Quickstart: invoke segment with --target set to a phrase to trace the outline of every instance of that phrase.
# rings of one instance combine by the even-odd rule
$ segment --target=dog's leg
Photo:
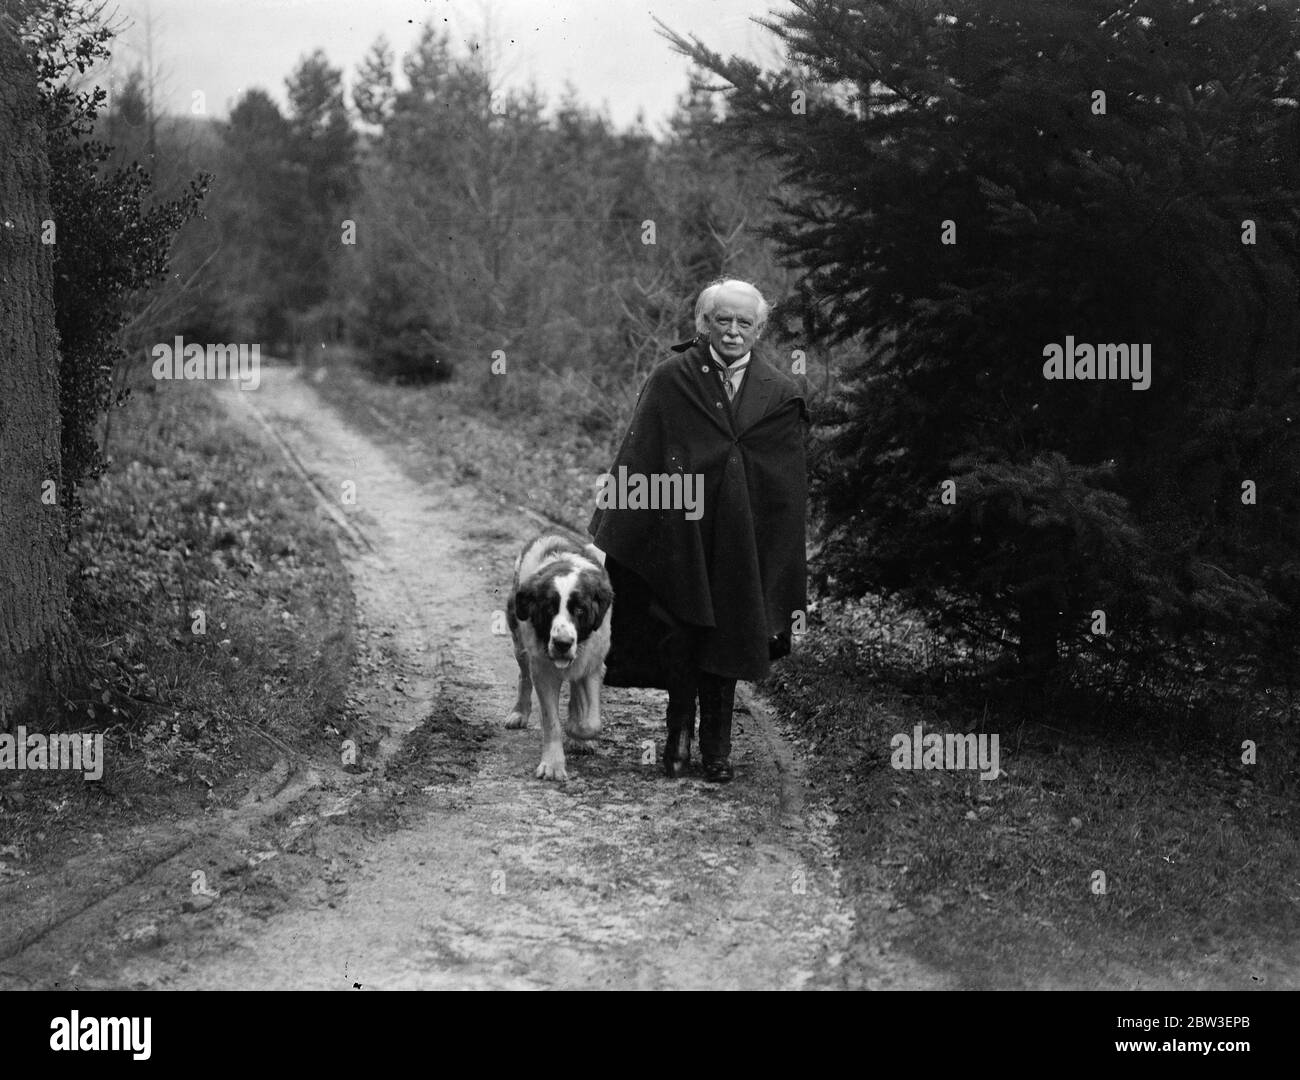
[[[553,669],[547,672],[548,662],[542,659],[532,673],[533,681],[537,690],[541,716],[542,740],[542,759],[534,774],[537,778],[561,781],[567,780],[562,733],[559,715],[559,696],[561,679]]]
[[[515,656],[519,669],[516,702],[505,723],[506,728],[517,729],[526,727],[530,715],[533,686],[528,653],[521,640],[518,626],[512,628]]]
[[[690,763],[691,749],[695,723],[696,697],[696,685],[693,677],[683,676],[670,691],[667,706],[667,737],[663,760],[665,774],[672,779],[682,776]]]
[[[573,749],[583,752],[590,752],[594,748],[590,743],[599,733],[601,728],[600,701],[602,678],[598,672],[571,682],[565,734],[575,741]]]

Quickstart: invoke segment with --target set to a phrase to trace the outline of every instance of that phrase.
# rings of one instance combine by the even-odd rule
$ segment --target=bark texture
[[[12,19],[0,13],[0,709],[8,710],[24,702],[42,671],[51,671],[62,655],[65,606],[63,494],[57,487],[60,477],[58,354],[52,288],[53,247],[41,243],[42,223],[50,218],[47,162],[34,73],[22,51]]]

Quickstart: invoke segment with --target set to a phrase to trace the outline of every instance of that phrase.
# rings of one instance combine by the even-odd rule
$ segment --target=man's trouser
[[[699,751],[705,763],[729,759],[731,751],[731,734],[736,680],[693,669],[685,673],[678,685],[670,689],[667,714],[669,755],[676,760],[685,760],[689,755],[695,718],[697,698],[699,706]]]

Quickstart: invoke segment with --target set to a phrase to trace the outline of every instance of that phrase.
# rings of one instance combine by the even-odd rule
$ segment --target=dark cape
[[[681,679],[683,664],[727,678],[757,680],[767,675],[771,660],[789,653],[792,618],[806,607],[806,407],[797,384],[754,351],[736,399],[729,401],[707,343],[699,341],[655,366],[641,392],[631,424],[611,470],[611,475],[702,474],[702,517],[688,520],[685,509],[597,508],[588,527],[595,544],[604,551],[615,592],[612,639],[605,680],[608,685],[670,688]]]

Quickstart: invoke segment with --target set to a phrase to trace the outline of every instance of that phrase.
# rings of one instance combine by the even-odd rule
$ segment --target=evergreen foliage
[[[1300,341],[1300,18],[1295,5],[1237,0],[877,0],[801,0],[771,24],[800,70],[767,72],[674,35],[677,46],[727,84],[728,127],[738,140],[778,162],[790,187],[772,235],[802,278],[786,312],[814,342],[851,344],[857,355],[821,420],[815,482],[824,535],[824,582],[840,595],[890,589],[969,639],[1018,640],[1022,657],[1037,671],[1052,665],[1063,645],[1172,659],[1181,645],[1188,665],[1285,677],[1300,657],[1300,536],[1298,348]],[[1048,381],[1044,373],[1046,347],[1075,342],[1150,344],[1151,388],[1135,391],[1130,381]],[[1106,612],[1107,635],[1094,633],[1096,610]],[[955,482],[955,502],[942,502],[945,481]],[[791,109],[802,90],[807,111]]]

